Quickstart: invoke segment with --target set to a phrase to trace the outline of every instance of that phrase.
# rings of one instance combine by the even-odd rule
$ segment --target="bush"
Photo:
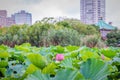
[[[82,38],[81,39],[83,47],[84,45],[91,48],[96,46],[99,40],[98,36],[96,35],[90,35],[88,36],[89,35],[85,36]]]
[[[50,30],[48,35],[50,40],[51,44],[56,45],[60,45],[64,46],[71,45],[76,45],[80,46],[80,38],[81,38],[79,33],[75,30],[70,29],[66,28],[64,28],[62,29],[57,30],[53,29]]]
[[[10,46],[10,47],[14,47],[15,45],[19,45],[23,43],[29,43],[33,46],[42,46],[59,45],[63,46],[70,45],[75,45],[79,46],[81,43],[81,35],[90,35],[97,34],[97,33],[96,29],[92,26],[91,25],[87,25],[80,23],[80,21],[78,20],[70,19],[56,23],[49,23],[49,20],[53,18],[45,18],[45,20],[41,21],[37,21],[36,23],[31,26],[25,25],[14,25],[10,27],[4,27],[0,29],[0,44],[4,44]],[[94,40],[95,43],[91,43],[94,44],[96,44],[96,40],[95,42]],[[88,41],[91,42],[91,40]]]
[[[88,35],[98,34],[100,32],[98,31],[99,27],[97,26],[91,25],[87,25],[82,23],[78,20],[74,19],[65,19],[65,20],[57,23],[57,25],[59,25],[69,28],[73,29],[77,31],[78,31],[79,34]]]
[[[117,47],[120,43],[119,44],[120,38],[120,31],[114,31],[107,34],[107,45],[109,46],[113,46]]]
[[[100,48],[104,48],[107,47],[106,43],[100,39],[99,39],[97,43],[96,47]]]

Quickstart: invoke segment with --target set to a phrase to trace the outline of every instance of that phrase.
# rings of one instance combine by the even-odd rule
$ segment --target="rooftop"
[[[111,25],[106,23],[105,21],[101,20],[99,20],[99,21],[96,25],[100,27],[100,29],[101,29],[114,30],[115,28],[115,27]]]

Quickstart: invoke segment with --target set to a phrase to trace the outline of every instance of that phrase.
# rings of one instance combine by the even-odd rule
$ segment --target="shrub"
[[[29,43],[33,46],[42,46],[59,45],[63,46],[70,45],[75,45],[80,46],[81,42],[81,35],[90,35],[97,34],[97,33],[96,29],[92,26],[90,25],[86,25],[82,23],[81,24],[79,20],[69,19],[67,19],[63,21],[59,22],[55,24],[56,23],[49,23],[49,19],[50,20],[54,18],[45,18],[41,21],[38,21],[34,24],[32,26],[24,25],[14,25],[10,27],[5,27],[0,29],[0,44],[4,44],[10,46],[10,47],[14,47],[15,45],[19,45],[23,43]],[[94,41],[95,43],[91,43],[93,44],[95,44],[97,43]],[[89,42],[91,41],[90,39]]]
[[[82,44],[80,45],[86,45],[86,46],[91,48],[96,46],[99,40],[98,36],[96,35],[90,35],[88,36],[89,35],[85,36],[82,38],[81,37]]]
[[[120,42],[120,31],[114,31],[107,34],[107,45],[109,46],[113,46],[117,47],[120,43],[119,40]]]
[[[80,46],[80,39],[81,37],[79,33],[75,30],[70,29],[66,28],[62,28],[64,29],[60,29],[58,30],[52,29],[50,30],[48,35],[50,40],[51,44],[56,45],[66,46],[69,45],[76,45]]]
[[[97,43],[96,47],[100,48],[104,48],[107,47],[106,43],[100,39],[99,39]]]

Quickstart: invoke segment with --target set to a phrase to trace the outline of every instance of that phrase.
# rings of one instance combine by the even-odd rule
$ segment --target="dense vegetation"
[[[107,44],[108,46],[112,46],[116,47],[119,46],[120,48],[120,31],[118,29],[117,31],[113,31],[108,34],[107,35]]]
[[[62,21],[52,23],[48,22],[51,21],[51,18],[45,18],[42,20],[37,22],[31,26],[25,25],[14,25],[10,27],[4,27],[0,29],[0,44],[4,44],[9,46],[14,47],[15,44],[19,45],[23,43],[27,42],[33,45],[34,46],[45,46],[56,45],[60,45],[64,46],[71,45],[81,46],[88,42],[90,42],[90,44],[88,43],[89,45],[93,44],[92,47],[96,46],[100,38],[99,35],[98,27],[97,27],[93,25],[86,25],[82,23],[79,22],[81,21],[74,19],[66,19]],[[90,38],[92,38],[87,36],[93,36],[91,41]],[[95,41],[95,43],[94,44],[91,42]],[[83,42],[83,38],[87,38],[84,40]],[[96,36],[98,37],[93,37]]]
[[[120,79],[120,48],[111,48],[113,47],[101,49],[97,48],[80,47],[74,46],[69,46],[63,47],[59,46],[41,47],[32,47],[30,44],[26,43],[18,46],[17,44],[14,48],[12,48],[2,45],[0,45],[0,80],[116,80]]]
[[[94,25],[86,25],[82,23],[79,22],[79,20],[73,19],[66,19],[62,21],[57,22],[55,21],[51,23],[51,22],[53,18],[44,18],[43,20],[39,21],[38,21],[34,24],[30,26],[26,25],[14,25],[10,27],[6,27],[0,28],[0,76],[0,80],[116,80],[120,79],[120,48],[116,47],[117,48],[111,47],[104,48],[102,47],[107,47],[106,46],[102,40],[101,40],[99,32],[99,27],[98,27]],[[110,46],[116,46],[117,42],[118,44],[120,40],[120,33],[119,31],[115,31],[110,33],[107,35],[107,45]]]

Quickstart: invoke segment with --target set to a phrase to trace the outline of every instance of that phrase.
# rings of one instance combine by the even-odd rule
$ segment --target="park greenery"
[[[53,18],[43,18],[42,20],[38,21],[32,25],[30,26],[25,24],[23,25],[14,25],[10,27],[4,27],[0,28],[0,80],[119,80],[120,78],[120,49],[118,46],[120,39],[120,32],[119,30],[115,30],[111,32],[107,35],[107,40],[103,41],[100,36],[99,27],[94,25],[87,25],[82,23],[78,20],[74,19],[65,19],[61,21],[52,21]]]
[[[113,31],[107,35],[107,45],[110,46],[120,47],[120,31],[118,29],[117,31]]]
[[[99,46],[97,43],[101,42],[103,44],[100,39],[99,28],[98,26],[92,25],[87,25],[80,22],[79,20],[75,19],[66,19],[62,21],[55,22],[55,21],[51,23],[49,21],[52,19],[50,18],[44,18],[44,19],[40,21],[35,21],[37,22],[30,26],[26,25],[14,25],[10,27],[4,27],[0,29],[0,44],[4,44],[13,47],[16,45],[19,45],[23,43],[29,43],[34,46],[42,46],[59,45],[63,46],[72,45],[80,46],[87,45],[91,45],[89,46],[93,47],[98,45]],[[100,46],[104,46],[102,45],[100,45]]]
[[[56,46],[42,47],[38,47],[32,46],[28,43],[25,43],[21,45],[15,45],[15,47],[13,48],[3,45],[0,45],[0,80],[118,80],[120,77],[120,48],[115,48],[111,47],[107,48],[92,48],[75,46],[71,46],[71,45],[63,47],[61,46]]]

